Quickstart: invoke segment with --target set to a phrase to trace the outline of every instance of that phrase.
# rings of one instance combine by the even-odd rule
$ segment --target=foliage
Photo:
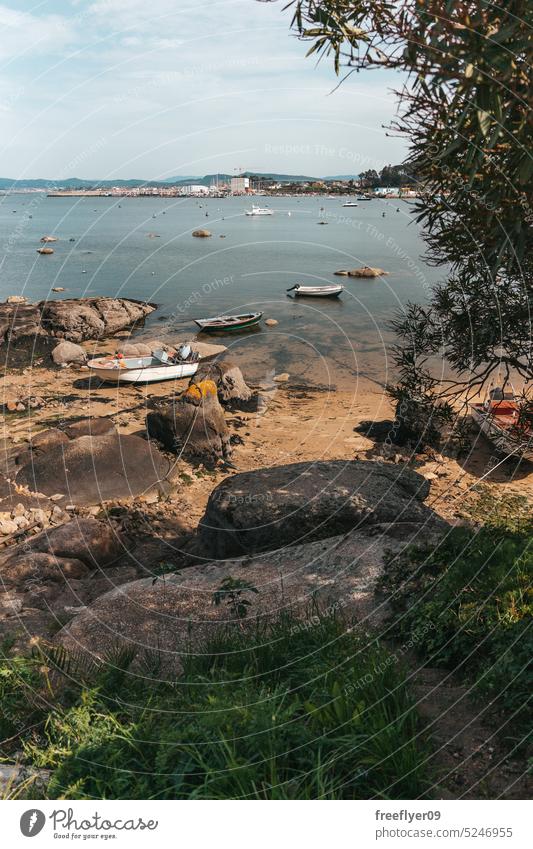
[[[395,611],[394,626],[397,635],[405,639],[415,632],[421,636],[417,643],[418,652],[430,665],[440,665],[453,670],[474,686],[477,696],[495,701],[504,712],[519,738],[528,731],[531,693],[531,658],[533,654],[532,616],[533,612],[533,528],[530,517],[529,529],[523,526],[522,531],[511,531],[498,522],[475,531],[467,528],[454,528],[436,548],[411,550],[390,565],[385,588]]]
[[[478,389],[500,373],[505,381],[515,372],[530,381],[533,376],[531,337],[533,306],[533,255],[531,239],[533,180],[530,67],[533,55],[531,32],[533,8],[526,0],[510,0],[497,4],[467,0],[399,0],[291,0],[294,29],[302,39],[312,42],[308,54],[332,59],[337,73],[345,66],[347,75],[364,68],[387,67],[405,72],[408,80],[399,95],[399,118],[393,128],[409,138],[410,152],[406,167],[416,173],[423,193],[416,206],[417,219],[425,226],[429,262],[450,266],[450,276],[433,293],[425,315],[410,306],[395,327],[401,338],[414,345],[417,357],[444,356],[459,379],[447,391],[460,391],[465,383]]]
[[[340,619],[315,615],[303,622],[284,614],[270,626],[257,624],[254,634],[233,626],[202,646],[198,654],[187,656],[183,677],[166,683],[137,674],[134,657],[124,660],[120,681],[102,669],[80,687],[75,701],[50,711],[40,738],[24,740],[25,757],[32,765],[53,769],[50,798],[171,798],[190,799],[213,798],[299,799],[320,798],[418,798],[430,785],[427,767],[428,743],[407,692],[404,672],[399,662],[370,637],[358,636]]]
[[[49,671],[38,652],[28,657],[13,654],[9,643],[5,641],[0,650],[0,755],[7,751],[5,741],[16,739],[20,733],[39,724],[45,717],[49,706],[50,686],[48,675]]]
[[[231,608],[236,619],[243,619],[247,614],[251,601],[245,595],[245,593],[253,593],[257,594],[259,591],[255,586],[241,579],[228,576],[222,582],[219,587],[213,594],[213,605],[220,606],[223,601]]]

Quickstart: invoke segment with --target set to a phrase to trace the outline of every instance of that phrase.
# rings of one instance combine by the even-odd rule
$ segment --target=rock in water
[[[348,271],[348,275],[352,277],[367,278],[373,278],[381,276],[388,274],[389,273],[380,268],[366,266]]]
[[[53,350],[51,355],[53,361],[56,365],[60,365],[73,363],[78,364],[84,364],[87,359],[87,355],[84,349],[75,343],[64,340],[57,345]]]
[[[278,321],[274,319],[270,318],[264,321],[264,323],[266,326],[273,327],[277,325],[278,323]]]
[[[415,472],[379,462],[334,460],[311,463],[301,463],[267,468],[235,475],[226,479],[213,490],[199,528],[201,540],[209,556],[224,557],[274,549],[344,533],[367,524],[386,522],[423,522],[433,513],[422,502],[429,493],[429,482]]]
[[[200,366],[197,372],[191,380],[190,384],[198,384],[205,380],[209,380],[214,382],[216,386],[219,400],[224,404],[235,402],[248,402],[253,394],[251,389],[247,385],[241,372],[240,368],[233,363],[228,361],[213,363]]]
[[[194,237],[203,238],[211,237],[212,233],[208,230],[204,229],[197,229],[192,232],[192,236]]]
[[[182,393],[174,398],[171,404],[158,407],[147,415],[146,423],[149,436],[159,441],[167,448],[185,457],[211,465],[220,459],[228,459],[231,455],[230,436],[222,408],[218,400],[216,384],[211,380],[206,379],[197,384],[192,384]]]

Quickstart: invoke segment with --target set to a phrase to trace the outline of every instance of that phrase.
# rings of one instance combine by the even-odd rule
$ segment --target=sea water
[[[328,384],[358,373],[381,383],[390,378],[390,320],[409,302],[426,303],[433,284],[444,276],[445,271],[427,265],[423,258],[425,248],[410,202],[393,199],[362,202],[355,208],[343,207],[344,198],[308,197],[258,198],[254,201],[275,210],[272,216],[250,217],[243,214],[253,201],[249,198],[49,198],[42,194],[16,194],[0,198],[0,299],[19,293],[33,300],[104,295],[136,298],[158,303],[158,310],[149,318],[143,334],[169,341],[197,334],[194,318],[260,310],[279,325],[212,339],[230,345],[232,356],[257,376],[281,370],[308,381]],[[335,283],[346,286],[339,300],[293,298],[286,290],[297,284],[318,285]],[[334,276],[335,270],[356,268],[364,265],[377,266],[390,273],[379,279],[364,279]],[[39,256],[40,238],[46,235],[58,236],[53,255]],[[210,230],[211,238],[193,238],[191,232],[200,228]],[[65,293],[52,293],[54,287],[64,287]]]

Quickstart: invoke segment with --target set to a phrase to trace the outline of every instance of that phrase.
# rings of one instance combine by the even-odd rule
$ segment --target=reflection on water
[[[33,300],[49,297],[126,296],[157,302],[161,308],[149,319],[143,333],[168,340],[196,335],[195,318],[259,309],[279,322],[277,327],[212,339],[228,345],[232,356],[259,379],[273,369],[316,383],[337,383],[363,373],[384,382],[388,375],[387,347],[392,339],[386,325],[396,310],[408,301],[426,302],[430,287],[443,273],[425,265],[421,258],[424,247],[406,202],[378,200],[343,209],[342,200],[325,198],[281,198],[268,200],[276,215],[262,218],[245,217],[246,198],[211,199],[200,203],[193,199],[44,198],[40,196],[20,195],[0,199],[0,243],[2,247],[1,298],[21,293]],[[294,299],[285,290],[297,282],[316,285],[341,281],[346,289],[339,300]],[[389,271],[389,275],[375,280],[333,276],[336,269],[373,265]],[[41,257],[36,252],[41,236],[50,234],[58,236],[54,256]],[[208,226],[213,236],[207,239],[192,238],[191,230]],[[65,288],[63,295],[51,295],[52,286]],[[323,218],[330,226],[315,226]]]

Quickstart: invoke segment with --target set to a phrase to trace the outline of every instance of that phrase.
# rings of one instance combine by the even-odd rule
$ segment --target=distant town
[[[214,197],[257,195],[282,196],[287,195],[342,195],[354,193],[363,193],[369,196],[413,198],[418,195],[416,177],[404,165],[394,166],[384,166],[380,173],[372,169],[357,175],[318,178],[299,176],[267,174],[243,173],[233,176],[226,174],[207,175],[200,178],[173,178],[164,182],[132,180],[128,181],[119,180],[115,186],[109,181],[86,181],[70,179],[63,182],[39,180],[34,181],[0,180],[0,194],[45,192],[48,197]]]

